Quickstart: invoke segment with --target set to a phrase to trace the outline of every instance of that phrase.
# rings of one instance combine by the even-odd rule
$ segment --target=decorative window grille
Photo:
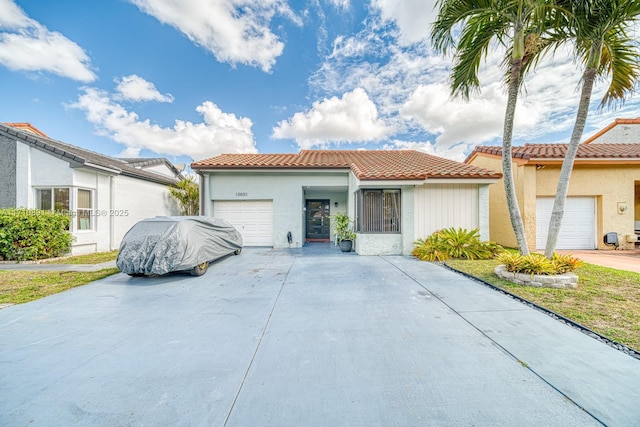
[[[400,220],[401,216],[400,189],[393,189],[391,190],[361,190],[356,194],[357,204],[357,231],[361,232],[384,233],[399,233],[401,224]]]

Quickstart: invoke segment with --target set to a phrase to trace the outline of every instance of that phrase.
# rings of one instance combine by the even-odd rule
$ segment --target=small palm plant
[[[429,261],[442,261],[453,258],[458,259],[490,259],[503,251],[502,247],[493,242],[481,241],[478,229],[469,230],[453,227],[436,231],[425,239],[418,239],[415,243],[416,246],[412,252],[412,255],[422,260]]]

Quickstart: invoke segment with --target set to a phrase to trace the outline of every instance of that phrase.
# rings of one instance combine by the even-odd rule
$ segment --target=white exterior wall
[[[179,214],[178,208],[174,200],[170,197],[167,185],[142,180],[120,175],[114,178],[113,186],[114,196],[110,210],[113,215],[107,215],[104,219],[113,222],[113,249],[117,249],[125,233],[137,222],[143,219],[158,216],[170,216]]]
[[[321,187],[320,191],[330,196],[330,201],[333,210],[336,199],[332,195],[337,192],[346,190],[348,183],[347,172],[322,171],[298,172],[279,171],[259,173],[209,172],[205,173],[205,215],[212,216],[215,200],[237,201],[248,200],[273,200],[273,248],[301,247],[305,240],[305,199],[313,197],[305,196],[305,191],[315,194],[321,194],[312,187]],[[291,246],[287,240],[287,234],[290,230],[293,240]],[[344,196],[338,200],[340,210],[340,200],[344,200]],[[334,187],[335,191],[329,188]]]
[[[109,207],[104,202],[104,198],[108,199],[110,190],[108,184],[109,176],[95,171],[84,169],[71,169],[73,173],[72,187],[70,197],[71,212],[77,212],[77,189],[83,189],[92,191],[92,208],[94,213],[100,212]],[[74,241],[72,244],[72,253],[73,255],[97,252],[102,252],[110,250],[108,238],[109,238],[109,224],[102,216],[94,215],[91,218],[91,230],[78,230],[77,217],[72,216],[71,221],[71,230],[74,236]]]
[[[34,195],[32,190],[31,175],[31,148],[17,141],[16,164],[16,207],[33,208],[34,206]]]
[[[596,139],[590,142],[592,144],[603,144],[626,143],[640,143],[640,124],[618,124]]]
[[[161,175],[173,178],[175,175],[173,171],[165,164],[157,164],[159,165],[155,165],[144,167],[143,170],[160,174]]]
[[[428,183],[415,189],[414,193],[415,209],[414,221],[416,233],[416,238],[424,238],[440,229],[452,227],[470,229],[485,227],[481,231],[481,236],[488,236],[488,214],[483,214],[482,225],[480,219],[480,194],[482,194],[483,209],[488,212],[488,194],[485,190],[479,191],[479,184],[432,184]]]

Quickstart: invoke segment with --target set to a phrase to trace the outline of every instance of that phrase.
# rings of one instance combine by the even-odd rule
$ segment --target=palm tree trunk
[[[510,75],[507,105],[505,115],[504,124],[502,154],[502,166],[506,200],[512,227],[514,231],[519,251],[523,255],[528,255],[529,251],[526,239],[523,222],[515,190],[512,162],[512,143],[513,127],[519,84],[520,73],[522,65],[522,58],[512,58],[510,62]]]
[[[567,194],[576,154],[584,131],[589,110],[590,101],[597,71],[596,68],[589,67],[585,71],[583,77],[583,82],[580,101],[574,126],[570,140],[561,169],[555,198],[549,225],[546,245],[545,250],[545,257],[551,258],[555,250],[562,222]]]

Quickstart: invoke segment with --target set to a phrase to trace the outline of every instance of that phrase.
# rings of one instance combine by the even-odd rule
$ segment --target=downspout
[[[200,176],[199,181],[199,211],[201,216],[205,216],[205,179],[204,174],[200,171],[195,172]]]
[[[114,247],[115,232],[114,234],[115,220],[115,215],[109,215],[109,244],[110,252],[118,248]],[[109,212],[113,212],[114,208],[114,176],[110,175],[109,178]]]

